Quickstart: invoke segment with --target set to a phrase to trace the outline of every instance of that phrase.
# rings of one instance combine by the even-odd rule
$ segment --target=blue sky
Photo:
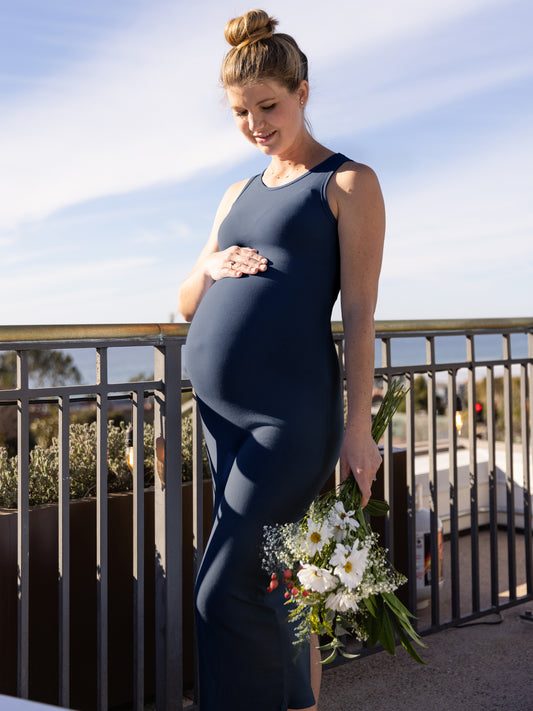
[[[228,184],[265,169],[265,158],[236,132],[217,77],[225,47],[224,22],[251,6],[226,0],[193,3],[165,0],[93,0],[90,4],[59,0],[0,0],[0,243],[3,267],[0,283],[0,323],[8,324],[165,322],[175,315],[177,290],[207,238],[217,205]],[[280,19],[279,29],[293,34],[310,59],[311,96],[308,112],[315,136],[327,146],[371,165],[380,176],[387,207],[388,226],[377,319],[532,316],[533,312],[533,47],[531,41],[533,9],[530,0],[383,0],[372,3],[357,1],[273,0],[263,7]]]

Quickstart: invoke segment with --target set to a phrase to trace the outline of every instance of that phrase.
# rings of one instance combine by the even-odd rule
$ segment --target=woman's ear
[[[302,80],[297,90],[297,93],[299,100],[300,105],[303,109],[307,103],[309,96],[309,85],[306,80]]]

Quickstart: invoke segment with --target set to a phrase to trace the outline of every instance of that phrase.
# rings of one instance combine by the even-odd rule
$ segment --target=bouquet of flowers
[[[394,592],[407,579],[392,567],[387,558],[387,551],[379,545],[377,534],[373,533],[360,506],[361,494],[354,477],[349,477],[340,489],[334,490],[314,501],[301,522],[265,526],[263,566],[271,576],[269,591],[274,590],[280,583],[286,586],[285,597],[291,608],[289,616],[296,628],[296,642],[308,640],[312,633],[330,638],[319,649],[332,651],[323,663],[331,662],[339,653],[350,658],[358,656],[347,652],[340,637],[350,634],[372,646],[379,642],[388,653],[395,654],[395,634],[408,653],[418,662],[423,663],[412,643],[424,646],[411,623],[412,613],[403,605]],[[406,393],[399,381],[392,381],[372,425],[372,436],[378,443]],[[371,499],[364,510],[372,516],[383,515],[389,510],[386,503]]]

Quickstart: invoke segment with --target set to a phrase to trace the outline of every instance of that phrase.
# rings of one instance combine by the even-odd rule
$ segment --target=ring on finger
[[[233,260],[230,261],[230,266],[232,267],[237,263]]]

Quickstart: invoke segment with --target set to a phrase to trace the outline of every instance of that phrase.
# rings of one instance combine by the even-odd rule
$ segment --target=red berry
[[[271,578],[273,580],[277,580],[277,576],[278,577],[276,573],[272,573]]]
[[[287,579],[292,577],[292,571],[288,569],[284,571],[284,578],[286,578]]]
[[[276,580],[272,580],[269,586],[270,589],[272,590],[278,587],[278,581]]]
[[[290,594],[289,591],[286,591],[284,595],[284,596],[286,599],[290,598]]]
[[[298,589],[295,587],[293,587],[291,591],[292,595],[294,596],[298,594]]]
[[[306,597],[310,594],[308,590],[303,590],[302,593],[302,595]]]

